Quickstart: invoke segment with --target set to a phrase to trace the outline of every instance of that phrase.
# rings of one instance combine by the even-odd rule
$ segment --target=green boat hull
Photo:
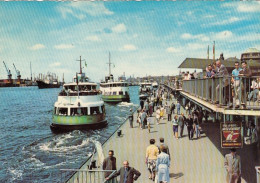
[[[102,95],[102,98],[104,102],[109,102],[113,103],[122,102],[129,102],[130,100],[130,99],[129,95]]]
[[[69,116],[53,115],[53,122],[50,127],[53,132],[58,132],[69,131],[79,129],[86,129],[101,128],[107,125],[107,121],[105,119],[105,114],[96,114],[98,115],[80,116]]]

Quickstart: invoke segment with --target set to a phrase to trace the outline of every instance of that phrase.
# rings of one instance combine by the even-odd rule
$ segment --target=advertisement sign
[[[242,128],[242,123],[240,122],[223,122],[220,124],[221,140],[221,147],[224,148],[242,148],[243,146]]]

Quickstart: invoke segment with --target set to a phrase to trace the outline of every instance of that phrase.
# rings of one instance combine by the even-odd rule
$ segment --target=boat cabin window
[[[57,113],[58,111],[58,115],[67,115],[68,113],[68,108],[58,108]]]
[[[73,116],[78,115],[88,115],[88,108],[86,107],[82,107],[84,108],[71,108],[71,113],[69,113]]]
[[[90,115],[100,114],[99,107],[90,107]]]
[[[113,95],[116,95],[117,92],[113,92]]]
[[[119,95],[123,95],[123,91],[119,91]]]

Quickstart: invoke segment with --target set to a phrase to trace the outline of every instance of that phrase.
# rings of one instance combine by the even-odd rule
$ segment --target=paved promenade
[[[117,158],[117,168],[122,167],[122,163],[124,160],[128,160],[131,166],[139,170],[142,174],[136,182],[137,183],[148,183],[153,181],[148,179],[149,173],[146,167],[145,160],[146,147],[149,145],[149,140],[153,137],[156,141],[156,145],[159,144],[159,138],[164,136],[165,142],[169,147],[171,156],[170,177],[170,183],[210,183],[208,182],[216,183],[224,183],[225,181],[224,158],[219,151],[210,140],[210,139],[203,134],[201,138],[197,140],[189,140],[187,134],[187,130],[185,125],[184,132],[184,137],[177,140],[173,135],[172,126],[171,122],[167,122],[166,115],[158,126],[155,122],[155,117],[153,117],[154,124],[153,122],[150,134],[147,129],[141,130],[136,122],[136,113],[134,119],[134,128],[129,128],[128,120],[121,128],[123,136],[117,137],[116,133],[104,144],[103,148],[105,157],[107,156],[109,149],[114,150],[115,157]],[[243,178],[241,182],[245,182]]]

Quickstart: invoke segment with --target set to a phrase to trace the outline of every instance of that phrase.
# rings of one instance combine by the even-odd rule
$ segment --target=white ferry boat
[[[158,84],[157,82],[153,82],[152,85],[153,90],[157,90],[159,85]]]
[[[119,81],[114,81],[113,75],[111,73],[111,65],[112,63],[110,61],[110,52],[109,55],[109,76],[105,77],[105,81],[100,83],[100,89],[102,93],[102,99],[106,102],[114,103],[123,102],[128,102],[130,101],[129,90],[129,84],[126,80],[125,77],[121,77],[117,80]]]
[[[153,88],[152,83],[147,81],[146,79],[144,82],[140,83],[140,89],[139,90],[140,94],[143,93],[145,93],[152,92]]]
[[[59,94],[57,102],[55,102],[54,107],[53,121],[50,127],[52,131],[56,132],[63,131],[67,131],[77,129],[99,128],[108,124],[105,118],[105,110],[104,103],[101,97],[101,92],[97,88],[97,84],[89,81],[88,77],[85,76],[85,73],[82,73],[82,69],[80,65],[80,73],[77,73],[72,83],[68,83],[63,85],[63,90]]]

